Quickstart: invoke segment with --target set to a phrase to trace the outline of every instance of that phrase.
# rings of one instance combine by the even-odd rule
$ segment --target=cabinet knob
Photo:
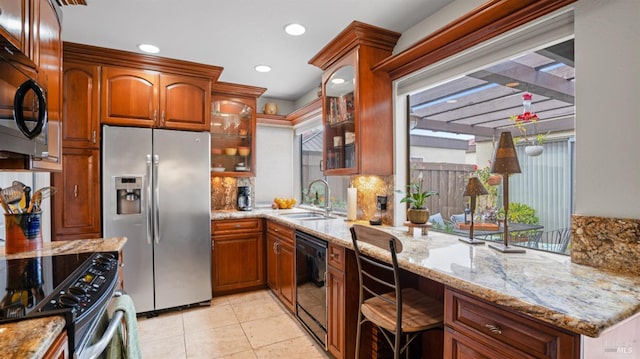
[[[76,185],[78,184],[74,185],[74,191],[73,189],[74,195],[74,197],[77,198],[78,196],[78,185]]]
[[[494,334],[502,334],[502,332],[501,327],[490,324],[485,324],[485,326],[488,330]]]
[[[330,253],[330,258],[333,259],[339,258],[339,255],[335,253]]]

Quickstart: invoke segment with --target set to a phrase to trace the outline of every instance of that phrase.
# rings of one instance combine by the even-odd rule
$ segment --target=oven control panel
[[[39,310],[43,311],[68,308],[73,312],[76,323],[82,323],[85,319],[89,317],[89,313],[95,310],[103,309],[106,302],[112,297],[117,283],[118,269],[118,259],[116,253],[106,252],[93,254],[89,259],[68,278]]]

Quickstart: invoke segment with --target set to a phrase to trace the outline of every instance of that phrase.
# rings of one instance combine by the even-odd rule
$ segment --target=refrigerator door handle
[[[159,193],[159,179],[158,175],[159,159],[159,155],[153,155],[153,173],[154,199],[153,203],[154,215],[154,233],[155,243],[158,244],[160,237],[160,215],[159,210],[160,206]]]
[[[151,188],[152,172],[152,166],[151,155],[147,153],[146,158],[147,178],[146,191],[146,195],[147,201],[146,199],[147,213],[147,244],[152,244],[153,232],[153,225],[152,202],[151,198],[152,194]]]

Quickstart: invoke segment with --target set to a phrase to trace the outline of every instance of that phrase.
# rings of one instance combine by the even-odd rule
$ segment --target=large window
[[[575,125],[573,50],[573,40],[569,39],[519,54],[489,66],[466,73],[416,91],[408,96],[410,112],[409,131],[409,176],[414,179],[421,171],[431,189],[441,193],[428,204],[432,214],[440,213],[444,222],[435,225],[438,230],[455,231],[457,218],[462,218],[469,199],[463,196],[466,178],[474,174],[483,179],[490,194],[479,198],[475,219],[480,222],[493,222],[501,218],[502,202],[502,185],[487,185],[488,170],[500,131],[511,131],[516,141],[516,148],[522,173],[510,176],[510,213],[514,221],[525,221],[539,224],[543,228],[523,234],[525,245],[532,245],[534,240],[539,248],[562,252],[567,250],[568,245],[555,245],[569,228],[573,204]],[[541,145],[542,153],[536,156],[528,155],[531,145]],[[528,96],[532,97],[529,109]]]
[[[309,184],[316,179],[323,179],[329,184],[330,192],[330,203],[334,212],[346,214],[346,205],[347,189],[349,186],[349,176],[324,176],[322,171],[323,131],[321,126],[305,131],[301,136],[301,196],[303,204],[324,207],[327,194],[323,185],[316,183],[310,189]]]

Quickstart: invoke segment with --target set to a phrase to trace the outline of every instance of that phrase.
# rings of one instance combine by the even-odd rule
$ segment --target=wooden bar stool
[[[399,358],[403,351],[409,359],[409,344],[424,331],[437,328],[443,326],[443,304],[411,288],[402,289],[400,283],[400,274],[396,254],[402,251],[402,244],[398,238],[386,232],[367,226],[355,224],[350,228],[359,274],[359,300],[358,323],[356,341],[356,359],[359,358],[361,332],[362,324],[369,321],[378,327],[391,347],[395,359]],[[368,243],[384,250],[390,257],[391,265],[362,254],[358,242]],[[362,265],[364,261],[371,267],[370,271],[364,270]],[[404,335],[404,343],[401,342]]]

